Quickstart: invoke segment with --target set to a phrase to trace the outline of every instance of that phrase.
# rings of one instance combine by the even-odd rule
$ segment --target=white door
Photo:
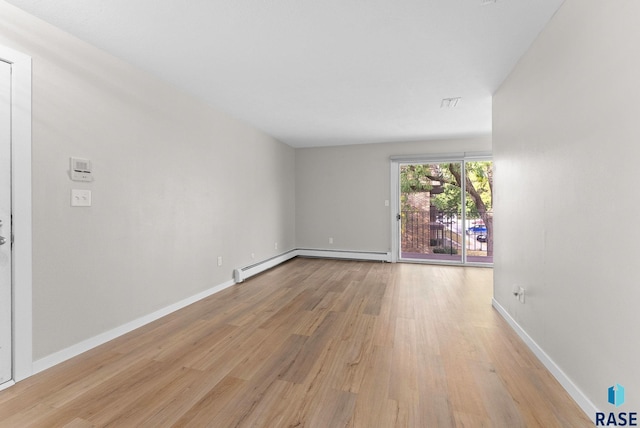
[[[12,276],[11,227],[11,149],[11,65],[0,60],[0,363],[0,384],[12,379],[12,291],[11,280]]]

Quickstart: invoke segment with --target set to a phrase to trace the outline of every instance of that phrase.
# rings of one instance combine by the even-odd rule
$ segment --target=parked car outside
[[[485,234],[486,236],[487,231],[486,226],[483,224],[478,224],[468,228],[466,232],[468,234]]]
[[[481,234],[477,236],[476,239],[478,242],[485,243],[487,242],[487,235],[483,234]]]

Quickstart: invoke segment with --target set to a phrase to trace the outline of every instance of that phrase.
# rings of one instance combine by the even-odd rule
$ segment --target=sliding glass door
[[[494,241],[492,200],[493,188],[493,163],[489,160],[484,161],[465,161],[465,202],[466,210],[465,214],[466,224],[465,234],[466,238],[466,261],[473,263],[493,263],[493,239]]]
[[[462,201],[462,194],[459,187],[456,183],[451,170],[461,171],[461,163],[430,163],[426,164],[408,164],[400,166],[400,205],[401,209],[400,244],[400,259],[429,260],[436,260],[454,262],[462,262],[462,244],[463,238],[460,234],[459,227],[461,220],[460,209]]]
[[[490,159],[470,160],[456,160],[432,162],[397,162],[397,176],[398,195],[396,223],[398,260],[452,263],[458,264],[467,263],[493,263],[493,221],[492,202],[493,180],[492,163]]]

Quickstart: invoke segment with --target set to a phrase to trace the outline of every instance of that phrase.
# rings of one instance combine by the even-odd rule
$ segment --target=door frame
[[[391,183],[390,187],[391,207],[391,262],[396,264],[400,259],[400,223],[397,219],[397,216],[400,212],[400,166],[410,164],[423,164],[453,162],[462,162],[463,166],[466,161],[486,160],[492,158],[492,152],[488,151],[480,151],[476,152],[447,153],[435,154],[409,155],[390,156],[390,175]],[[418,263],[441,264],[492,267],[492,264],[468,263],[463,256],[462,262],[446,262],[430,260],[426,261],[414,261]],[[461,190],[463,195],[465,194],[464,181]],[[462,218],[464,225],[464,211],[463,209]]]
[[[11,168],[13,261],[12,268],[12,342],[13,359],[12,364],[13,382],[19,381],[32,375],[33,371],[32,326],[32,227],[31,138],[32,113],[31,108],[32,74],[32,62],[31,57],[7,47],[0,46],[0,59],[11,64]],[[3,385],[12,384],[11,380]]]

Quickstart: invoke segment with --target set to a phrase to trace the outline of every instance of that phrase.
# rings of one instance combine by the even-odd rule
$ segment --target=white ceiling
[[[6,0],[11,3],[197,96],[294,147],[405,141],[484,135],[491,133],[491,96],[564,0],[501,0],[485,5],[486,0],[57,0]],[[442,98],[463,97],[457,108],[440,108]]]

